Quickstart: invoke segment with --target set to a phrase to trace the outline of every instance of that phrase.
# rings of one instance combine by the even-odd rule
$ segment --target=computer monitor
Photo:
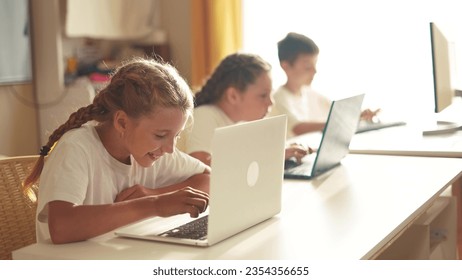
[[[435,113],[439,113],[450,105],[451,105],[455,93],[455,89],[451,80],[452,72],[452,66],[451,61],[452,61],[450,44],[451,44],[439,27],[434,22],[430,22],[431,51],[432,57],[434,91]]]
[[[441,30],[434,22],[430,22],[431,53],[432,61],[434,92],[434,104],[435,102],[434,112],[437,113],[436,121],[429,124],[423,131],[423,135],[429,135],[453,133],[461,128],[460,121],[452,119],[443,120],[441,112],[452,104],[456,91],[456,90],[451,79],[454,73],[453,68],[455,62],[453,53],[454,49],[450,42]]]

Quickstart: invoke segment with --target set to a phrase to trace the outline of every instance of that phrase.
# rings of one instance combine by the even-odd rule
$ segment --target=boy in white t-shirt
[[[270,115],[275,115],[286,114],[288,118],[287,137],[291,137],[309,132],[322,131],[325,125],[331,102],[328,98],[311,89],[311,84],[316,73],[316,67],[319,51],[318,46],[309,38],[301,34],[290,32],[285,38],[278,42],[278,55],[281,66],[287,77],[287,81],[275,91],[273,108]],[[362,119],[371,119],[378,111],[366,110],[362,112]]]

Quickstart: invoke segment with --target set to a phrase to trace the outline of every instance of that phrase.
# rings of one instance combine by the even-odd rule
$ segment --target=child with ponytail
[[[241,122],[257,120],[265,117],[273,106],[272,92],[271,66],[258,55],[246,53],[233,53],[223,59],[202,87],[196,94],[194,114],[194,125],[189,133],[185,133],[186,143],[186,152],[210,166],[212,157],[210,153],[213,134],[216,128],[232,125]],[[295,144],[290,144],[285,151],[286,159],[295,158],[299,163],[305,155],[311,152],[310,148]]]
[[[166,217],[178,214],[188,213],[195,218],[208,207],[209,167],[175,148],[176,139],[192,116],[193,96],[186,83],[171,65],[148,59],[135,58],[127,62],[115,71],[109,83],[95,98],[93,103],[74,112],[67,121],[51,134],[47,143],[40,149],[40,157],[34,169],[24,183],[26,192],[40,179],[37,213],[37,242],[43,242],[49,239],[54,243],[65,243],[85,240],[108,232],[117,228],[142,219],[155,216]]]

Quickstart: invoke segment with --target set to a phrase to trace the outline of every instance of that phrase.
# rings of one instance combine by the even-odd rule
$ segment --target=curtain
[[[192,14],[191,32],[192,36],[192,58],[191,85],[194,90],[202,86],[204,80],[208,77],[223,58],[229,54],[239,51],[242,47],[242,8],[241,0],[192,0],[191,10]]]

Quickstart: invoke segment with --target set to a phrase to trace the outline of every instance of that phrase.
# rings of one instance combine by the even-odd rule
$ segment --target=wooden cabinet
[[[377,259],[419,260],[431,259],[432,260],[440,260],[444,259],[449,260],[457,259],[456,232],[456,198],[451,196],[441,196],[432,204],[426,212],[419,217],[378,255]]]

